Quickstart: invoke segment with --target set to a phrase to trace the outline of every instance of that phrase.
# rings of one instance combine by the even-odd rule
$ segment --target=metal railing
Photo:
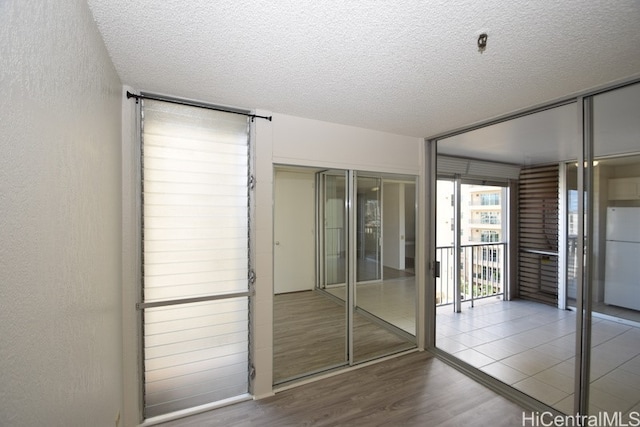
[[[567,298],[572,299],[576,299],[577,281],[578,256],[577,245],[577,236],[573,235],[569,235],[567,241]]]
[[[454,267],[455,263],[454,246],[441,246],[436,248],[436,259],[440,264],[440,277],[436,279],[436,306],[443,306],[455,303],[455,281],[457,277],[460,282],[459,287],[462,301],[470,301],[472,307],[475,300],[504,295],[504,283],[506,276],[506,243],[472,243],[460,246],[460,271],[456,272]]]

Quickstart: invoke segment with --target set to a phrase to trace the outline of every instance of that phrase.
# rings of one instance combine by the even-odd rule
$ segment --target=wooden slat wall
[[[521,298],[532,300],[553,305],[557,305],[558,285],[558,227],[559,223],[558,200],[558,165],[523,169],[520,171],[518,200],[519,206],[518,225],[519,243],[518,293]],[[557,254],[555,256],[535,253],[530,251],[540,251]]]

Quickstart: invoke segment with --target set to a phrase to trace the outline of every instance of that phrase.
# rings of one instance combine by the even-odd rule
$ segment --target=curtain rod
[[[258,115],[227,109],[216,107],[209,105],[190,102],[172,98],[157,97],[157,96],[142,94],[138,95],[127,91],[126,95],[128,99],[135,98],[137,103],[139,99],[148,99],[167,102],[176,104],[181,105],[190,106],[207,109],[224,112],[235,114],[243,115],[251,118],[252,122],[256,118],[266,119],[264,120],[272,121],[272,116],[264,116]]]

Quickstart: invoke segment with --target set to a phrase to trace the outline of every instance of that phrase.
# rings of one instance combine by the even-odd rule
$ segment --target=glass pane
[[[275,176],[274,233],[275,242],[274,253],[274,383],[281,383],[347,364],[347,307],[345,301],[346,271],[346,176],[344,171],[317,173],[312,169],[286,167],[276,169]],[[316,254],[318,254],[318,268],[316,269]]]
[[[247,251],[248,245],[248,190],[247,186],[248,166],[247,126],[245,117],[204,109],[146,100],[144,106],[143,228],[144,260],[144,301],[148,302],[245,291],[247,287],[248,267]]]
[[[244,297],[203,303],[178,305],[144,310],[145,367],[145,417],[152,417],[240,395],[248,391],[248,298]]]
[[[454,182],[450,180],[437,180],[437,189],[436,236],[436,259],[440,266],[440,275],[436,279],[436,306],[446,306],[454,303],[454,283],[455,279],[454,256],[455,211]]]
[[[579,197],[577,180],[578,176],[577,163],[572,163],[566,164],[566,191],[564,196],[566,199],[566,219],[566,255],[567,275],[566,279],[567,293],[567,306],[576,308],[576,301],[578,281],[577,275],[578,273],[578,236],[579,232],[578,225],[578,197]]]
[[[145,99],[143,106],[144,116],[143,151],[143,299],[145,303],[242,292],[248,291],[249,250],[248,149],[247,118],[233,114]],[[177,304],[144,310],[144,357],[145,417],[151,417],[239,395],[248,392],[248,306],[248,298],[242,297],[195,304]]]
[[[593,98],[593,113],[594,155],[596,160],[591,167],[593,178],[593,227],[591,231],[593,238],[591,265],[592,273],[592,319],[589,406],[589,412],[593,414],[605,411],[611,414],[619,412],[622,417],[621,422],[628,423],[632,413],[640,411],[640,286],[638,280],[640,276],[640,149],[640,103],[640,83],[598,95]]]
[[[380,178],[357,177],[356,224],[356,246],[357,268],[356,278],[357,282],[361,282],[375,280],[380,280],[382,272],[381,258],[382,254],[381,247],[381,213],[382,209],[381,202],[381,197],[382,191]]]
[[[331,175],[323,173],[321,184],[323,193],[322,206],[323,220],[322,237],[323,257],[324,255],[323,269],[324,277],[323,286],[332,285],[346,285],[346,265],[347,247],[346,242],[347,226],[345,203],[346,203],[346,175]]]
[[[415,177],[392,177],[358,176],[356,182],[356,251],[357,283],[354,292],[353,326],[354,362],[360,362],[415,347],[415,324],[416,292],[415,273],[413,260],[415,240]]]
[[[491,186],[476,184],[461,184],[461,291],[464,301],[474,306],[476,301],[487,299],[484,303],[501,299],[504,292],[506,241],[503,226],[505,222],[503,207],[505,191],[503,187]]]
[[[485,181],[498,182],[498,176],[466,176],[462,167],[458,179],[439,179],[436,185],[436,260],[440,262],[440,277],[436,279],[436,346],[462,361],[548,405],[572,414],[575,336],[575,313],[558,309],[554,298],[542,299],[537,295],[557,292],[559,278],[557,273],[558,207],[558,166],[521,168],[518,186],[486,185]],[[527,262],[508,262],[509,252],[527,256]],[[509,197],[519,200],[519,209],[516,213],[509,210]],[[512,275],[517,281],[509,286],[509,267],[516,268]],[[509,224],[520,231],[516,236],[508,236]],[[508,294],[508,288],[521,289],[520,293]],[[456,239],[455,232],[459,233],[459,246],[455,248]],[[456,298],[460,298],[460,307],[456,312]],[[486,166],[483,170],[489,174],[493,168]],[[512,146],[508,141],[499,141],[504,146]],[[456,215],[459,215],[459,228],[456,230]],[[478,147],[487,141],[476,140]],[[523,283],[531,293],[522,291]],[[460,204],[456,205],[458,188]],[[455,164],[448,162],[447,167]]]

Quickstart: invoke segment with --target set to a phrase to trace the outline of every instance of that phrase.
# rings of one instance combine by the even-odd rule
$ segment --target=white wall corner
[[[138,300],[141,283],[140,260],[141,247],[140,212],[140,152],[138,143],[139,135],[139,115],[138,104],[135,99],[128,99],[126,95],[127,91],[137,93],[131,86],[123,86],[122,91],[122,303],[123,311],[122,315],[123,363],[123,402],[122,425],[127,426],[137,425],[142,419],[142,406],[141,377],[139,361],[140,323],[140,315],[134,306]]]

